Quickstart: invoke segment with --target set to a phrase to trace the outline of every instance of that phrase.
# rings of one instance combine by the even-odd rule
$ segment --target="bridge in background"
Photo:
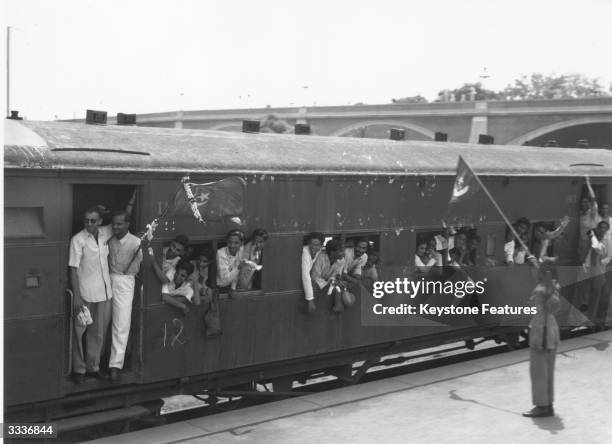
[[[553,138],[561,146],[575,146],[578,139],[587,139],[590,147],[612,147],[612,97],[600,98],[506,101],[479,101],[409,104],[364,105],[297,108],[272,108],[184,111],[144,114],[137,115],[137,125],[147,126],[241,131],[241,120],[260,120],[270,113],[292,124],[306,121],[311,126],[312,134],[327,136],[344,136],[389,138],[389,128],[403,128],[406,132],[406,140],[433,140],[435,132],[447,133],[449,141],[476,143],[480,134],[487,134],[493,137],[496,144],[532,145],[538,146]]]

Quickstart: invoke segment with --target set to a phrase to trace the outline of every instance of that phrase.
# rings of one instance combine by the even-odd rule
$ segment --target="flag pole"
[[[177,194],[183,186],[183,181],[181,181],[177,187],[172,195],[171,199],[168,204],[164,209],[159,216],[155,218],[151,223],[147,225],[148,228],[140,238],[140,243],[138,247],[134,253],[129,263],[123,272],[126,273],[138,255],[139,252],[142,248],[142,243],[144,239],[150,236],[151,240],[155,230],[160,221],[164,220],[166,218],[171,205],[174,203]]]
[[[513,226],[505,215],[500,207],[478,176],[474,172],[467,162],[463,160],[466,166],[481,188],[490,200],[503,219],[506,224],[510,229],[513,234],[523,248],[527,251],[527,256],[531,255],[530,251],[518,234]]]
[[[10,47],[11,27],[7,25],[6,43],[7,41],[6,48],[6,117],[10,117],[10,73],[11,75],[10,66]]]

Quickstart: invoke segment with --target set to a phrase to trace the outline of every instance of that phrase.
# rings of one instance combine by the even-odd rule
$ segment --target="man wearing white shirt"
[[[190,311],[186,303],[193,303],[194,291],[191,283],[188,278],[194,272],[194,266],[189,261],[183,260],[178,263],[176,269],[170,268],[166,274],[168,282],[162,285],[162,299],[165,303],[181,309],[185,315]]]
[[[112,344],[109,365],[111,381],[117,380],[119,371],[123,369],[126,349],[130,330],[132,306],[135,284],[135,276],[138,272],[142,261],[142,251],[140,247],[140,239],[129,232],[130,216],[127,211],[119,211],[113,215],[111,227],[113,234],[112,238],[108,241],[110,266],[110,276],[113,294],[112,303]]]
[[[89,373],[100,379],[107,379],[107,376],[100,373],[100,359],[108,326],[111,318],[112,290],[108,262],[108,242],[112,235],[110,226],[102,226],[102,208],[96,206],[86,210],[84,217],[84,229],[73,236],[70,242],[69,262],[71,287],[74,294],[73,308],[76,315],[85,307],[89,310],[93,323],[89,325],[83,325],[75,320],[72,360],[73,379],[75,383],[82,384],[85,380],[85,374]],[[86,357],[83,349],[82,336],[86,334]]]
[[[217,285],[220,291],[228,290],[231,294],[236,290],[239,276],[240,266],[243,256],[243,251],[244,233],[240,230],[232,230],[226,235],[227,245],[217,251],[217,275],[216,279]]]
[[[302,250],[301,267],[301,272],[302,282],[306,300],[308,305],[308,310],[311,314],[317,309],[314,301],[314,296],[313,283],[311,277],[311,273],[314,263],[322,252],[322,248],[324,240],[324,234],[317,232],[312,232],[304,237],[304,245]]]
[[[343,271],[343,278],[350,282],[358,282],[361,278],[362,270],[366,263],[368,257],[366,253],[369,243],[368,239],[364,238],[360,238],[355,243],[354,248],[345,248],[345,252],[344,256],[346,265]]]

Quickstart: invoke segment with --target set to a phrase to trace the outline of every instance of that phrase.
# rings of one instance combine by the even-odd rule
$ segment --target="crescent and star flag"
[[[480,185],[474,173],[460,155],[459,157],[456,176],[449,204],[455,204],[467,200],[481,189]]]
[[[236,217],[242,215],[244,208],[244,199],[246,187],[245,181],[239,177],[230,177],[219,181],[199,184],[188,182],[188,178],[183,179],[183,188],[176,195],[172,207],[172,213],[177,214],[192,214],[201,222],[210,220],[215,221],[219,221],[226,217]]]

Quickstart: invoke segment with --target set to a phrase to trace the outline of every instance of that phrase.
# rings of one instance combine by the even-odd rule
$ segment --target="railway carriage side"
[[[439,232],[455,176],[454,169],[437,173],[417,167],[400,172],[384,168],[361,174],[342,171],[260,170],[214,171],[195,166],[190,170],[192,182],[205,183],[238,174],[247,182],[243,221],[248,231],[261,226],[270,233],[264,254],[261,288],[220,297],[222,335],[206,337],[201,311],[196,309],[184,316],[161,301],[161,285],[147,266],[141,269],[134,304],[127,371],[118,384],[97,383],[78,388],[69,381],[71,337],[70,299],[66,294],[68,241],[78,228],[83,209],[98,202],[117,209],[136,191],[138,198],[133,229],[140,230],[167,205],[185,171],[124,165],[123,159],[131,159],[124,143],[117,155],[117,168],[109,168],[102,152],[89,155],[88,162],[99,162],[102,167],[58,168],[11,167],[5,170],[6,261],[5,270],[6,404],[17,412],[27,412],[29,403],[66,403],[68,410],[84,412],[101,408],[98,398],[107,397],[106,409],[182,390],[212,389],[247,382],[291,377],[397,352],[462,339],[495,334],[500,323],[497,317],[465,322],[443,317],[440,322],[390,327],[386,322],[365,323],[359,304],[341,314],[332,313],[326,294],[319,294],[316,313],[307,313],[300,277],[300,254],[304,234],[314,230],[349,241],[365,235],[381,254],[381,280],[408,276],[418,237]],[[531,221],[550,222],[575,213],[583,187],[580,175],[552,175],[543,164],[540,174],[499,173],[499,168],[483,172],[481,178],[511,220],[527,216]],[[501,263],[506,228],[497,211],[481,193],[457,211],[457,215],[482,238],[481,253]],[[229,224],[212,222],[202,225],[188,215],[175,215],[159,228],[152,246],[156,252],[177,234],[187,234],[195,251],[205,246],[220,249]],[[524,268],[492,285],[485,296],[492,303],[500,303],[531,286],[530,274]],[[574,221],[554,249],[562,264],[574,264],[578,225]],[[599,196],[606,198],[612,184],[610,176],[600,175],[592,179]],[[363,287],[356,294],[361,299],[373,298]],[[162,387],[153,394],[143,394],[145,387]],[[207,147],[208,152],[223,141],[212,140]],[[319,143],[332,149],[334,143],[321,139]],[[142,146],[139,132],[133,146]],[[247,145],[259,135],[240,143]],[[295,139],[282,139],[291,146]]]
[[[390,183],[388,176],[367,178],[330,176],[326,177],[280,176],[273,179],[258,179],[249,184],[247,222],[250,227],[261,226],[271,231],[266,249],[261,290],[241,293],[233,298],[222,295],[223,336],[203,340],[201,320],[195,313],[181,320],[159,302],[157,290],[144,289],[150,302],[148,319],[144,324],[151,330],[145,344],[150,365],[145,366],[145,380],[222,372],[308,357],[312,363],[315,357],[346,350],[359,350],[378,345],[456,331],[458,339],[481,332],[483,326],[496,327],[494,319],[484,319],[482,324],[456,324],[444,318],[439,325],[395,327],[362,325],[359,307],[337,315],[332,313],[325,295],[318,296],[321,301],[315,314],[306,313],[300,279],[299,256],[303,233],[319,229],[329,237],[340,236],[346,239],[367,236],[377,245],[384,262],[382,266],[384,279],[389,280],[402,276],[414,255],[416,239],[419,234],[435,232],[440,229],[439,215],[444,212],[453,177],[437,177],[438,190],[422,193],[421,178],[411,177]],[[573,184],[564,178],[526,178],[507,185],[506,178],[494,177],[484,182],[513,216],[525,215],[536,221],[559,220],[574,203],[575,197],[580,191],[580,184]],[[502,263],[505,225],[488,203],[482,200],[474,226],[485,241],[482,248]],[[217,246],[221,237],[202,237],[203,228],[190,218],[175,221],[175,231]],[[570,231],[554,252],[567,264],[572,262],[575,249],[574,232]],[[503,304],[511,289],[500,287],[505,292],[485,295],[492,304]],[[516,202],[516,193],[541,197],[540,202]],[[174,322],[174,331],[169,337],[167,328]],[[364,291],[360,297],[372,297]]]

